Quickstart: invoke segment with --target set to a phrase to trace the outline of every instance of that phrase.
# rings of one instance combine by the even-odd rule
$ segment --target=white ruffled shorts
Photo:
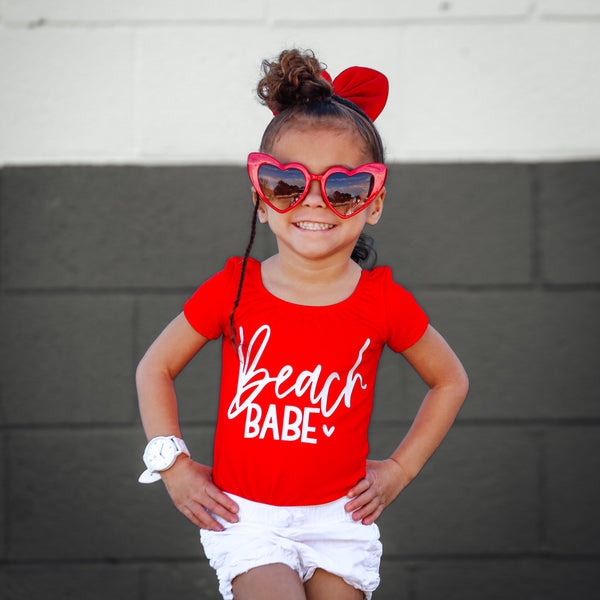
[[[379,584],[379,567],[382,549],[377,525],[365,525],[352,519],[352,515],[343,509],[348,501],[345,497],[331,503],[313,506],[281,507],[258,503],[234,495],[228,494],[239,506],[239,522],[234,524],[229,523],[217,516],[213,515],[226,529],[222,533],[201,529],[201,540],[206,555],[217,574],[219,581],[219,591],[225,600],[233,600],[232,582],[235,577],[256,567],[277,563],[283,563],[295,571],[304,583],[312,577],[316,569],[322,569],[340,577],[350,585],[362,591],[366,600],[370,600],[372,593]]]

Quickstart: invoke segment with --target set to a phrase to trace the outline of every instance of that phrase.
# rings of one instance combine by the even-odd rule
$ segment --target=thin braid
[[[230,333],[229,335],[231,342],[235,348],[236,333],[235,329],[234,314],[238,306],[240,300],[245,274],[247,262],[251,252],[256,233],[256,226],[259,201],[257,197],[253,212],[250,238],[244,255],[242,265],[236,300],[235,300],[233,308],[230,315]]]

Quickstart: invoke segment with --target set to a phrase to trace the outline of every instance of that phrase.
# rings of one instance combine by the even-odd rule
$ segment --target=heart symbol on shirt
[[[325,425],[323,425],[323,430],[326,436],[329,437],[331,436],[335,429],[335,426],[333,426],[330,428],[329,428]]]

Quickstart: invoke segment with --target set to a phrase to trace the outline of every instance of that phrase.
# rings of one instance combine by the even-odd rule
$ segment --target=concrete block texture
[[[34,598],[69,600],[97,600],[118,599],[140,600],[140,574],[136,568],[101,565],[84,565],[78,564],[64,565],[48,564],[46,565],[19,565],[0,567],[0,583],[3,600],[30,600]]]
[[[538,0],[538,10],[544,17],[557,18],[583,18],[596,17],[600,16],[600,5],[594,0],[573,0],[569,1],[563,0]]]
[[[431,292],[418,294],[418,298],[430,316],[432,324],[444,335],[462,360],[470,377],[469,396],[463,408],[462,416],[469,418],[564,418],[597,418],[600,414],[596,384],[597,358],[600,351],[600,322],[596,313],[600,297],[597,291],[512,292],[501,291],[437,293]],[[408,398],[422,393],[422,383],[415,377],[409,379]]]
[[[0,317],[2,336],[0,369],[5,420],[12,424],[117,423],[130,422],[137,411],[134,401],[132,339],[133,302],[130,298],[111,295],[90,296],[73,294],[59,295],[0,296]]]
[[[573,426],[550,430],[545,438],[546,466],[546,477],[549,501],[547,509],[548,529],[548,548],[557,553],[568,553],[597,556],[600,552],[600,519],[598,518],[597,499],[600,492],[600,430],[597,426],[583,427]]]
[[[218,580],[215,572],[206,559],[188,563],[178,563],[144,569],[145,588],[149,591],[146,597],[149,600],[161,600],[166,597],[175,597],[184,600],[212,600],[220,597],[218,590]]]
[[[138,475],[145,469],[141,458],[145,443],[139,428],[110,430],[83,430],[17,431],[10,434],[9,476],[11,485],[8,495],[7,516],[9,520],[8,558],[18,561],[50,559],[54,561],[85,560],[101,561],[138,558],[150,559],[199,558],[201,554],[198,531],[172,504],[162,483],[144,485],[137,482]],[[200,462],[211,464],[213,429],[209,427],[185,428],[184,433],[192,455]]]
[[[373,600],[410,600],[413,589],[412,576],[413,563],[409,561],[398,559],[390,559],[385,556],[382,559],[380,567],[380,584],[373,595]]]
[[[391,265],[398,281],[403,284],[490,284],[494,283],[515,284],[529,283],[531,276],[532,242],[531,238],[532,218],[530,180],[529,169],[523,165],[460,165],[390,165],[387,183],[383,218],[376,226],[367,228],[368,233],[374,237],[381,264]]]
[[[254,150],[270,117],[269,111],[257,103],[254,91],[260,76],[260,61],[276,57],[283,48],[296,46],[313,49],[334,76],[351,65],[366,65],[384,72],[390,81],[389,102],[377,122],[391,160],[407,162],[548,160],[597,157],[599,121],[596,109],[600,84],[595,56],[600,52],[597,21],[498,22],[483,25],[458,19],[452,24],[436,22],[400,23],[386,19],[386,26],[361,19],[349,19],[323,36],[322,27],[283,19],[273,26],[249,25],[147,28],[139,33],[138,119],[140,147],[133,160],[156,160],[242,163],[247,152]],[[312,19],[335,4],[329,4],[314,12],[302,9]],[[284,12],[294,4],[274,3]],[[346,43],[356,37],[364,42],[355,46]],[[389,2],[385,12],[402,4]],[[494,3],[501,10],[505,3]]]
[[[119,29],[102,30],[86,29],[22,29],[0,28],[0,78],[3,87],[0,96],[0,159],[16,162],[55,162],[60,155],[62,161],[81,162],[130,157],[134,150],[135,136],[133,107],[134,89],[134,38],[132,32]]]
[[[288,46],[312,47],[335,75],[350,65],[366,65],[384,71],[391,83],[389,104],[378,121],[393,161],[565,160],[597,158],[600,150],[598,105],[600,81],[597,59],[600,49],[600,27],[593,1],[547,0],[452,0],[376,0],[366,9],[359,0],[303,3],[233,1],[228,3],[150,0],[131,2],[88,0],[23,1],[3,0],[0,4],[0,78],[4,83],[0,97],[0,160],[6,164],[125,163],[187,162],[240,164],[248,151],[254,148],[271,114],[253,99],[262,59],[273,57]],[[361,44],[347,43],[360,38]]]
[[[598,201],[600,194],[600,170],[596,162],[582,163],[569,163],[547,164],[539,166],[542,274],[549,283],[577,284],[600,282],[600,207]]]
[[[263,0],[250,3],[239,0],[225,4],[199,3],[192,0],[174,0],[167,5],[159,0],[146,0],[129,3],[125,6],[117,0],[110,0],[99,3],[94,0],[65,0],[49,3],[39,0],[24,2],[17,0],[1,0],[4,19],[12,23],[46,21],[64,23],[162,22],[192,21],[250,21],[267,18],[276,21],[315,22],[320,14],[321,20],[330,23],[349,22],[358,20],[387,22],[397,20],[460,18],[464,19],[520,17],[526,16],[532,5],[532,0],[508,0],[500,4],[490,0],[462,0],[451,3],[441,3],[436,0],[413,0],[391,3],[387,0],[375,0],[370,10],[365,15],[364,6],[357,0],[350,0],[344,3],[336,1],[322,5],[313,0],[306,3],[303,11],[296,6]]]
[[[387,0],[374,0],[365,15],[364,5],[356,0],[349,2],[337,0],[324,5],[316,0],[309,0],[302,5],[287,6],[281,3],[272,3],[271,14],[275,22],[317,23],[322,22],[337,23],[341,20],[348,23],[366,20],[384,23],[403,21],[416,21],[432,19],[436,20],[498,18],[525,17],[531,8],[531,0],[515,0],[499,3],[488,0],[476,2],[471,1],[441,2],[435,0],[391,2]]]
[[[516,600],[565,600],[573,598],[596,598],[600,592],[600,582],[598,578],[598,561],[566,561],[558,559],[532,559],[485,560],[441,561],[418,565],[415,569],[416,584],[414,598],[421,600],[474,600],[484,598],[488,600],[502,600],[509,598]]]
[[[136,408],[134,367],[155,337],[181,310],[186,299],[232,255],[243,254],[250,231],[251,201],[249,180],[242,166],[64,166],[6,167],[0,173],[0,595],[12,598],[126,598],[152,600],[173,592],[184,598],[217,598],[217,582],[203,554],[195,527],[176,511],[162,484],[138,485],[145,441]],[[599,402],[596,384],[600,334],[596,231],[597,163],[523,164],[391,164],[383,220],[369,232],[375,237],[381,264],[392,265],[395,279],[412,292],[464,363],[472,382],[469,396],[454,428],[419,476],[384,513],[379,522],[384,548],[381,585],[374,600],[420,600],[440,598],[592,598],[598,596],[598,520],[596,516]],[[381,360],[370,439],[371,457],[388,457],[406,433],[427,388],[402,357],[386,349]],[[176,380],[183,434],[194,458],[210,465],[220,376],[220,341],[206,346]],[[259,225],[253,255],[260,260],[277,251],[268,227]]]
[[[5,515],[7,514],[6,493],[0,494],[0,515],[2,515],[2,519],[0,527],[0,563],[6,559],[7,555],[7,531]],[[3,490],[8,490],[8,475],[7,470],[5,467],[6,461],[4,460],[0,460],[0,481]],[[0,435],[0,452],[2,457],[7,456],[7,448],[8,442],[6,438],[7,436],[2,432]]]
[[[598,127],[598,115],[592,115],[592,107],[597,104],[600,91],[597,61],[599,39],[596,20],[570,21],[525,22],[487,27],[462,23],[451,27],[441,24],[407,28],[399,38],[402,44],[397,65],[389,73],[398,103],[393,124],[388,131],[381,122],[384,137],[390,136],[390,149],[396,161],[423,160],[427,162],[450,159],[451,155],[468,161],[487,160],[567,160],[579,157],[596,157],[594,134],[589,129]],[[562,112],[567,104],[574,107]]]
[[[3,180],[2,231],[2,276],[5,288],[131,288],[195,287],[223,265],[228,255],[243,254],[250,231],[251,204],[250,184],[244,167],[123,167],[5,168]],[[391,265],[399,282],[406,284],[457,284],[526,283],[531,280],[532,228],[529,170],[524,166],[491,165],[445,166],[390,166],[388,193],[382,222],[367,232],[375,237],[381,264]],[[274,241],[266,226],[260,227],[254,254],[259,257],[274,249]]]
[[[37,23],[42,22],[78,24],[101,23],[107,24],[124,23],[137,23],[215,21],[254,21],[264,16],[264,9],[269,1],[261,0],[251,3],[240,0],[231,0],[225,4],[209,2],[198,2],[194,0],[173,0],[166,4],[160,0],[138,0],[124,4],[116,0],[109,0],[101,2],[94,0],[62,0],[49,3],[42,0],[30,0],[23,2],[12,0],[2,0],[1,5],[4,19],[11,23]]]
[[[220,268],[229,256],[243,253],[249,235],[252,209],[249,178],[242,168],[200,167],[158,168],[128,167],[35,168],[6,168],[3,178],[1,225],[2,229],[2,279],[4,287],[25,289],[98,288],[120,289],[182,287],[193,289]]]
[[[261,76],[260,66],[263,58],[269,58],[283,49],[282,42],[273,40],[273,31],[259,26],[239,24],[231,26],[202,25],[196,28],[162,27],[140,31],[138,39],[139,55],[137,83],[140,91],[136,108],[139,137],[139,152],[146,160],[164,162],[162,157],[167,156],[169,162],[198,162],[208,164],[243,164],[249,152],[258,150],[262,133],[272,117],[270,110],[258,102],[255,89]],[[271,47],[267,52],[265,47],[270,41]],[[204,157],[198,161],[199,153]]]
[[[412,557],[424,555],[491,555],[535,552],[539,550],[540,523],[538,515],[541,503],[538,470],[538,443],[533,432],[526,429],[503,427],[481,427],[456,425],[438,451],[411,485],[403,491],[391,506],[387,508],[378,522],[385,555],[391,558],[398,555]],[[401,427],[381,426],[371,429],[370,439],[371,457],[378,460],[388,457],[401,440],[406,431]]]

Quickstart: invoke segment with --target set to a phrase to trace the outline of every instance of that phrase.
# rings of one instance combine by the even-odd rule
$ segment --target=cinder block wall
[[[381,518],[385,555],[379,599],[593,597],[599,593],[600,533],[596,503],[600,465],[600,406],[596,384],[600,349],[597,203],[600,192],[600,162],[579,163],[391,165],[384,221],[374,229],[381,263],[392,265],[396,278],[412,290],[462,358],[471,376],[471,394],[453,431],[421,475]],[[11,598],[124,598],[146,600],[177,594],[183,598],[217,598],[216,580],[204,562],[195,529],[174,510],[162,486],[137,485],[144,440],[137,414],[133,378],[134,365],[150,342],[202,280],[245,246],[250,207],[246,173],[239,167],[79,167],[7,167],[1,173],[2,431],[0,561],[0,586]],[[371,440],[373,457],[383,457],[393,449],[406,430],[424,393],[423,386],[398,357],[388,352],[382,361]],[[196,458],[209,462],[218,388],[218,343],[212,343],[185,371],[179,383],[183,432]],[[261,229],[255,255],[259,258],[273,249],[270,235]]]
[[[600,68],[600,4],[593,0],[370,0],[367,6],[360,0],[282,2],[278,0],[170,0],[135,0],[0,0],[0,132],[0,162],[7,164],[173,164],[241,164],[246,153],[253,151],[270,115],[256,100],[253,92],[260,75],[260,62],[291,46],[314,49],[333,77],[350,65],[370,66],[387,74],[390,82],[390,98],[378,122],[392,162],[585,160],[598,157],[600,145]]]
[[[292,43],[315,48],[336,73],[351,63],[375,66],[390,75],[393,95],[380,124],[391,162],[384,220],[373,230],[380,258],[414,294],[464,361],[471,378],[471,393],[454,429],[424,471],[380,519],[385,551],[378,600],[589,598],[600,596],[600,527],[596,505],[600,459],[600,404],[596,385],[600,344],[598,310],[600,291],[600,130],[598,119],[600,14],[597,2],[556,0],[493,2],[371,2],[367,16],[362,3],[200,2],[0,1],[0,296],[0,597],[10,599],[217,599],[216,580],[202,555],[196,530],[173,508],[162,486],[137,485],[145,442],[137,414],[133,372],[146,347],[200,283],[245,246],[250,219],[249,184],[240,157],[254,148],[268,116],[251,98],[260,59]],[[406,431],[424,393],[423,385],[396,355],[384,353],[370,438],[373,458],[388,454]],[[212,343],[177,381],[184,435],[196,459],[209,462],[218,390],[218,344]],[[274,251],[269,232],[261,228],[255,248],[257,259]],[[225,95],[197,87],[200,75]]]

